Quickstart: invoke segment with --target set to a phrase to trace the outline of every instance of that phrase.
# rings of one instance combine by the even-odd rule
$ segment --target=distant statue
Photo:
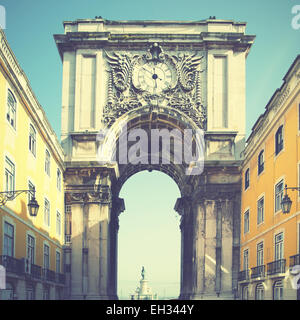
[[[143,265],[141,273],[142,279],[143,281],[145,278],[145,270]]]

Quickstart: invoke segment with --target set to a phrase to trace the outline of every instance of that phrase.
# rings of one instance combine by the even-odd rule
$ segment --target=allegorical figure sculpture
[[[145,270],[143,265],[141,273],[142,279],[143,281],[145,278]]]

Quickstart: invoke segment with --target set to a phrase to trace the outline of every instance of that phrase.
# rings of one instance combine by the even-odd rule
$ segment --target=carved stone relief
[[[130,110],[147,106],[164,106],[180,110],[193,120],[199,128],[205,129],[206,123],[206,111],[202,100],[201,74],[203,71],[203,57],[197,54],[183,53],[176,55],[165,53],[159,45],[155,44],[144,54],[118,52],[106,52],[106,57],[109,68],[108,73],[108,90],[107,103],[104,108],[103,123],[109,127],[115,122],[115,120]]]

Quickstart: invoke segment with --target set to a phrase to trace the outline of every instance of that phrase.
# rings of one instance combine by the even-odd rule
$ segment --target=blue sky
[[[234,0],[187,0],[183,1],[167,0],[109,0],[54,0],[50,1],[34,0],[0,0],[0,4],[6,8],[6,34],[10,45],[27,76],[38,99],[45,110],[49,120],[56,133],[60,136],[61,83],[62,73],[62,65],[52,34],[63,33],[62,21],[90,18],[100,15],[104,18],[112,20],[203,20],[213,15],[221,19],[228,19],[247,22],[247,33],[257,37],[247,60],[247,88],[246,92],[247,112],[247,135],[258,117],[264,110],[265,106],[277,88],[281,86],[283,77],[300,50],[300,30],[294,30],[291,26],[293,5],[300,5],[300,0],[254,0],[250,1]],[[179,281],[179,241],[180,237],[178,222],[173,210],[176,199],[179,195],[178,188],[170,178],[160,173],[140,173],[129,179],[122,189],[121,195],[125,198],[126,210],[120,218],[119,248],[120,255],[119,290],[125,295],[136,288],[141,266],[145,264],[154,290],[159,291],[161,295],[168,294],[179,289],[162,289],[163,285],[172,287],[174,282]],[[168,249],[158,243],[163,240],[164,244],[169,243]],[[149,256],[143,255],[145,248]],[[165,255],[169,259],[162,259]],[[140,237],[146,240],[141,241]]]

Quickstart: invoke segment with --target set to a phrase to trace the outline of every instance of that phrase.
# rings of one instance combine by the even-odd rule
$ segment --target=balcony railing
[[[60,284],[65,284],[65,275],[61,273],[57,273],[49,269],[42,269],[41,266],[30,263],[28,259],[22,258],[24,259],[18,259],[10,256],[4,255],[0,255],[0,265],[4,266],[7,272],[13,273],[20,276],[24,276],[32,278],[41,280],[42,279],[47,281],[54,282]]]
[[[43,279],[47,281],[50,281],[55,282],[56,279],[55,272],[49,269],[45,268],[43,270]]]
[[[261,265],[253,268],[251,268],[251,278],[253,279],[261,277],[264,277],[265,275],[265,265]]]
[[[272,275],[276,274],[285,273],[286,260],[284,259],[280,259],[267,264],[267,273],[268,275]]]
[[[249,280],[249,269],[241,271],[238,273],[238,280],[241,281]]]
[[[292,267],[296,265],[300,265],[300,254],[296,254],[298,255],[290,256],[290,267]]]
[[[65,283],[65,275],[61,273],[56,273],[55,275],[56,279],[56,283],[63,284]]]
[[[4,266],[7,272],[16,273],[14,274],[19,274],[23,273],[24,269],[24,264],[22,260],[6,255],[2,255],[1,257],[0,255],[0,264]]]

